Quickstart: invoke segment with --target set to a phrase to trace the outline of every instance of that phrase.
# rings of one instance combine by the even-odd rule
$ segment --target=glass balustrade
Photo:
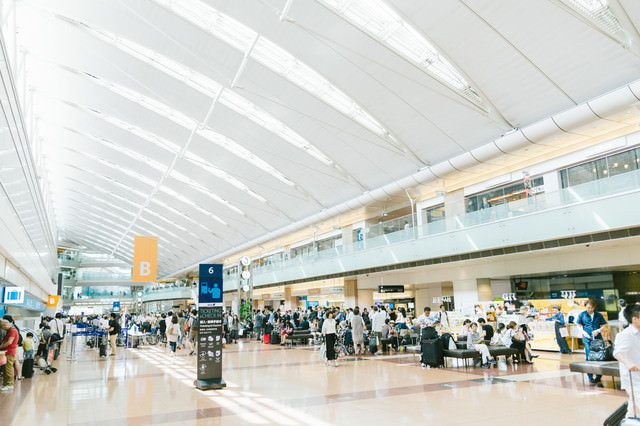
[[[269,264],[254,269],[255,275],[283,269],[299,267],[320,260],[335,258],[359,251],[370,250],[416,239],[428,238],[436,235],[523,216],[584,203],[591,200],[618,196],[623,194],[640,191],[640,170],[604,178],[552,192],[541,193],[522,199],[450,217],[414,228],[411,215],[370,226],[364,230],[363,240],[329,249],[308,253],[289,259],[274,260]],[[450,204],[447,210],[465,212],[466,199],[459,202]]]

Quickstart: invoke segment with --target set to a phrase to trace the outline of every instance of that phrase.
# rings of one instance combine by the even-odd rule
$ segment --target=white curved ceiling
[[[524,2],[486,0],[434,2],[423,1],[259,0],[234,1],[212,0],[96,0],[88,1],[4,0],[5,11],[15,4],[19,72],[24,72],[24,102],[29,115],[31,137],[42,139],[60,236],[131,259],[134,235],[159,235],[159,274],[167,274],[410,174],[421,168],[466,152],[516,127],[523,126],[640,78],[639,36],[640,10],[633,0],[620,0],[610,7],[620,21],[592,20],[590,12],[605,0],[544,0]]]

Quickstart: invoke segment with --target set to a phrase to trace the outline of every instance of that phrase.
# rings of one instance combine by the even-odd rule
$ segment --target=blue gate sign
[[[223,289],[222,264],[199,264],[199,304],[208,305],[218,303],[222,303],[223,297],[222,298]]]

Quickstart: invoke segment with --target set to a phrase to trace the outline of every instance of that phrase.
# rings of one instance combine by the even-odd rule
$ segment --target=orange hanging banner
[[[45,307],[57,307],[59,300],[60,296],[58,295],[48,295],[47,301],[45,305],[47,306]]]
[[[141,282],[156,281],[157,277],[157,255],[158,237],[151,237],[135,236],[134,241],[133,278],[133,282]]]

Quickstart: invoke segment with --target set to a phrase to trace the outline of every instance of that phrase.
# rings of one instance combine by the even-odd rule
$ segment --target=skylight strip
[[[172,212],[178,216],[185,219],[191,223],[197,226],[208,232],[212,232],[208,228],[198,221],[195,220],[183,212],[178,210],[164,202],[159,200],[156,198],[151,198],[151,202],[163,208],[164,209]]]
[[[148,64],[170,76],[183,82],[202,93],[212,98],[216,98],[222,92],[219,98],[220,103],[249,119],[287,141],[294,146],[305,151],[311,156],[327,165],[333,165],[333,161],[301,136],[282,122],[245,98],[227,88],[223,88],[221,84],[194,70],[157,52],[117,35],[60,15],[55,15],[60,19],[88,32],[97,38]]]
[[[91,159],[101,164],[110,168],[118,170],[123,173],[131,177],[152,187],[156,186],[157,182],[139,173],[122,166],[121,165],[101,158],[85,151],[79,151],[68,147],[64,147],[66,149]],[[144,194],[138,191],[137,190],[138,194]]]
[[[117,220],[128,222],[126,219],[121,216],[119,216],[107,209],[102,208],[96,205],[86,201],[78,200],[72,197],[67,197],[67,200],[80,205],[86,209],[96,209],[101,213],[99,214],[105,215]],[[88,196],[92,202],[96,202],[100,203],[100,200],[95,197],[88,194],[82,196]],[[108,221],[113,224],[121,225],[121,222],[113,222],[113,220],[104,218]]]
[[[289,186],[294,187],[295,183],[289,179],[276,169],[253,153],[234,141],[224,135],[216,132],[210,128],[207,127],[197,130],[197,134],[212,142],[220,147],[245,160]]]
[[[244,53],[246,52],[257,37],[257,41],[250,53],[250,57],[314,96],[389,142],[397,148],[405,151],[390,134],[388,130],[347,95],[332,84],[316,71],[285,50],[248,27],[198,0],[153,0],[180,16]],[[205,21],[207,16],[217,21]]]
[[[166,139],[156,135],[133,124],[111,115],[89,108],[67,101],[62,100],[62,102],[75,108],[96,116],[104,121],[130,133],[134,135],[174,154],[178,153],[181,148],[176,144]]]
[[[208,172],[232,185],[237,188],[256,199],[264,203],[266,202],[266,199],[260,195],[254,192],[246,185],[233,176],[222,170],[214,166],[209,162],[187,150],[184,156],[184,158],[192,163],[197,165]]]
[[[179,172],[178,173],[175,169],[170,172],[171,177],[188,185],[211,198],[215,201],[225,206],[231,210],[243,216],[246,216],[246,213],[229,202],[225,200],[202,185],[194,180]]]
[[[392,8],[382,0],[316,0],[353,25],[410,62],[434,78],[460,94],[487,113],[488,108],[483,100],[471,86],[462,74],[418,31],[407,22]]]
[[[207,216],[209,216],[223,225],[228,226],[228,223],[216,215],[207,210],[204,209],[198,204],[179,193],[170,188],[165,185],[160,187],[160,191],[164,192],[170,195],[174,198],[188,205],[192,208],[198,211]]]
[[[105,224],[105,222],[111,224],[111,226],[125,230],[126,230],[126,226],[119,223],[116,223],[90,210],[82,209],[82,214],[90,217],[83,216],[82,220],[92,223],[102,229],[106,232],[111,232],[114,230]],[[66,210],[76,213],[78,211],[67,208]],[[94,219],[90,218],[96,218]]]
[[[114,184],[121,188],[133,193],[139,197],[146,197],[146,194],[133,188],[129,185],[122,183],[116,179],[112,177],[102,174],[98,173],[93,170],[89,170],[81,168],[75,165],[67,164],[67,166],[77,169]],[[124,172],[124,168],[117,166],[112,166],[109,164],[114,164],[103,160],[97,160],[98,157],[92,155],[85,152],[75,150],[74,148],[64,147],[64,149],[71,152],[91,159],[112,168],[122,171],[126,174],[131,175],[131,177],[137,178],[136,173],[132,172],[128,173]],[[145,183],[149,184],[148,182]]]
[[[247,161],[255,166],[271,175],[282,182],[292,187],[296,184],[290,180],[276,169],[238,143],[206,126],[197,126],[197,122],[178,111],[166,105],[161,102],[122,86],[111,83],[90,74],[73,70],[70,71],[87,77],[98,84],[123,96],[189,130],[197,129],[196,133],[242,159]]]
[[[144,211],[154,216],[157,219],[159,219],[165,222],[171,226],[176,228],[184,232],[188,232],[186,228],[180,225],[175,222],[168,219],[162,215],[153,211],[153,210],[148,209]]]
[[[59,175],[50,172],[50,175],[55,176],[61,176],[62,179],[66,179],[78,184],[87,186],[92,189],[95,189],[109,197],[113,197],[121,201],[123,201],[133,206],[138,206],[138,203],[118,195],[114,192],[103,188],[92,183],[90,184],[86,182],[63,175]],[[76,166],[68,164],[64,164],[64,166],[77,170],[116,185],[133,193],[138,196],[142,193],[131,188],[109,177],[96,173],[93,171],[82,169]],[[86,193],[81,193],[68,187],[68,191],[76,192],[82,195],[86,195]],[[118,209],[120,208],[114,205],[113,209]],[[132,212],[125,211],[129,214]],[[107,202],[109,204],[113,204],[108,202]]]
[[[616,16],[609,7],[606,0],[559,0],[563,3],[586,18],[602,30],[622,42],[627,42],[624,29]]]
[[[189,21],[193,24],[210,33],[219,39],[241,51],[246,51],[255,38],[256,32],[230,17],[197,0],[155,0],[155,2],[164,6],[173,12]]]
[[[98,137],[78,130],[63,126],[62,129],[66,130],[98,143],[113,150],[126,155],[131,158],[140,161],[140,160],[157,170],[162,172],[166,171],[167,167],[161,163],[143,154],[128,148],[120,144],[117,144],[107,139]]]

